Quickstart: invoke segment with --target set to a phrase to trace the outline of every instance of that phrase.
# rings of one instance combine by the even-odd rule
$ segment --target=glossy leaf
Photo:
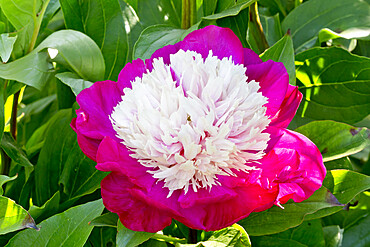
[[[297,79],[301,82],[299,89],[304,95],[301,105],[302,109],[302,116],[318,120],[329,119],[342,122],[353,123],[360,121],[370,113],[370,91],[368,85],[368,80],[370,73],[370,59],[353,55],[340,48],[333,47],[331,48],[314,48],[306,51],[296,56],[296,62],[297,68],[296,73]]]
[[[370,28],[368,29],[351,28],[343,31],[344,32],[338,33],[327,28],[323,28],[325,29],[320,30],[318,37],[319,37],[319,41],[320,43],[339,38],[351,39],[355,39],[362,38],[370,37]]]
[[[13,49],[13,46],[17,38],[16,36],[14,37],[10,37],[9,34],[1,34],[0,39],[0,56],[2,60],[3,63],[6,63],[9,59]]]
[[[106,213],[97,217],[90,222],[89,223],[90,225],[95,226],[104,226],[113,227],[117,227],[118,217],[118,215],[114,213],[108,212],[110,213]]]
[[[104,0],[106,1],[93,0],[86,2],[75,0],[60,0],[67,28],[74,29],[85,33],[93,39],[99,47],[103,54],[106,67],[104,78],[108,79],[117,80],[118,74],[123,67],[130,59],[128,50],[129,48],[129,40],[128,33],[131,33],[134,29],[136,25],[141,25],[138,20],[131,16],[132,19],[127,18],[127,12],[130,11],[128,6],[122,0]],[[88,79],[95,81],[81,76],[81,78]],[[79,11],[75,12],[77,8]]]
[[[185,34],[186,30],[173,28],[173,27],[165,25],[155,25],[147,28],[142,32],[139,38],[135,44],[133,54],[133,59],[141,58],[142,60],[147,59],[157,50],[163,46],[173,44],[178,42],[182,39],[184,34]]]
[[[321,29],[326,28],[333,30],[346,30],[352,28],[359,28],[370,29],[370,18],[369,14],[370,6],[368,2],[360,0],[328,0],[324,1],[320,0],[311,0],[304,3],[289,13],[282,23],[282,27],[284,32],[290,29],[294,45],[296,52],[301,52],[313,46],[318,39],[318,35]]]
[[[343,247],[362,246],[367,246],[370,242],[370,227],[369,229],[370,222],[370,218],[367,214],[367,217],[365,217],[359,221],[349,229],[345,229],[343,235],[343,240],[342,245]]]
[[[279,20],[279,15],[277,14],[273,16],[267,16],[260,14],[260,19],[263,29],[266,39],[270,47],[271,46],[272,46],[277,42],[283,37],[283,33],[281,29],[280,18]]]
[[[324,236],[325,240],[325,246],[328,247],[340,247],[342,243],[343,235],[343,229],[339,229],[341,228],[337,225],[331,225],[333,226],[329,226],[323,227]]]
[[[292,40],[289,34],[287,34],[271,47],[268,49],[262,54],[260,56],[263,61],[272,60],[278,62],[282,62],[287,70],[287,71],[289,75],[289,82],[291,85],[295,85],[295,69],[294,52]]]
[[[3,195],[4,192],[2,187],[4,184],[17,178],[17,175],[13,176],[14,177],[9,177],[5,175],[0,175],[0,196]]]
[[[253,3],[257,1],[255,0],[246,0],[248,1],[243,1],[239,3],[238,3],[230,8],[228,8],[225,10],[221,12],[211,15],[203,17],[201,18],[204,20],[216,20],[227,17],[234,16],[238,15],[240,12],[248,7]]]
[[[316,144],[323,156],[324,162],[334,160],[348,156],[361,151],[368,145],[370,144],[370,131],[366,128],[359,128],[355,127],[345,124],[332,121],[314,121],[298,128],[294,131],[301,133],[306,136],[312,141]]]
[[[63,191],[69,199],[74,199],[80,197],[84,195],[89,194],[100,188],[100,182],[107,174],[96,169],[95,167],[96,163],[87,157],[81,150],[77,142],[75,141],[73,146],[68,151],[68,157],[65,163],[62,171],[60,177],[59,183],[63,185]]]
[[[37,52],[47,48],[52,48],[58,50],[58,54],[55,58],[56,62],[68,67],[78,74],[82,78],[86,80],[95,81],[102,80],[104,77],[105,66],[102,54],[99,48],[91,38],[80,32],[72,30],[61,30],[52,34],[45,39],[35,50]]]
[[[31,162],[28,159],[26,155],[13,138],[9,132],[5,132],[3,135],[1,142],[1,147],[10,158],[15,162],[23,166],[28,168],[32,168],[33,166]]]
[[[32,231],[26,230],[19,233],[12,238],[6,246],[8,247],[15,246],[22,246],[26,245],[30,247],[43,246],[83,246],[92,230],[94,226],[89,226],[88,222],[92,219],[101,214],[104,208],[102,200],[99,200],[91,202],[68,209],[64,212],[51,217],[40,223],[40,231]]]
[[[33,205],[30,206],[29,210],[29,214],[38,222],[51,216],[57,212],[59,208],[60,198],[60,193],[58,190],[45,204],[40,207]]]
[[[151,238],[154,234],[154,233],[141,232],[133,231],[124,227],[120,221],[118,219],[117,227],[117,231],[118,229],[116,244],[121,247],[135,247]]]
[[[49,55],[45,52],[36,53],[38,52],[33,52],[25,56],[12,62],[5,64],[0,64],[0,77],[8,80],[12,80],[17,81],[36,88],[40,90],[44,87],[46,83],[49,79],[52,74],[52,66],[47,60]]]
[[[26,228],[33,228],[39,230],[32,218],[24,208],[17,204],[12,200],[6,197],[0,196],[0,234],[3,234]],[[31,230],[34,231],[36,230]]]
[[[56,74],[56,77],[71,88],[75,96],[76,96],[84,89],[89,87],[94,84],[93,83],[80,78],[79,76],[74,73],[70,72],[66,72],[62,73]]]
[[[284,209],[275,206],[263,212],[253,213],[237,223],[244,227],[250,236],[258,236],[277,233],[298,225],[302,223],[306,215],[314,213],[321,209],[334,207],[339,208],[343,207],[332,195],[326,188],[323,187],[318,190],[308,199],[300,203],[295,203],[291,201],[283,205]]]

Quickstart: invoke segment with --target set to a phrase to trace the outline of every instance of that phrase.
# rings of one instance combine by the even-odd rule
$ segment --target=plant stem
[[[197,17],[196,4],[196,0],[182,0],[182,17],[181,28],[183,29],[187,29],[189,28],[196,23]]]
[[[197,242],[197,230],[189,228],[189,240],[191,244],[196,244]]]
[[[258,37],[258,41],[260,41],[261,42],[256,42],[259,50],[262,52],[267,49],[269,48],[269,46],[263,31],[263,29],[258,13],[258,7],[257,2],[255,2],[250,6],[249,13],[249,21],[256,26],[256,34]]]
[[[19,91],[14,94],[12,109],[10,123],[10,132],[14,139],[15,141],[17,137],[17,117],[18,103],[20,92],[21,91]]]

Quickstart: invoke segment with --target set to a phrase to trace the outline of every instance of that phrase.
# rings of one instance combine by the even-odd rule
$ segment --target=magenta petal
[[[204,58],[208,57],[210,51],[212,50],[214,56],[216,56],[220,59],[224,58],[228,58],[232,55],[232,60],[237,64],[243,64],[244,59],[244,55],[242,44],[238,38],[231,29],[214,26],[211,25],[199,30],[196,30],[187,35],[180,45],[180,49],[185,51],[189,50],[194,51],[202,55],[203,59]]]
[[[110,171],[117,172],[121,174],[126,175],[131,182],[142,187],[144,187],[148,190],[152,187],[156,180],[147,172],[149,169],[143,166],[135,159],[130,156],[131,152],[122,144],[118,143],[110,137],[105,137],[102,141],[99,147],[97,155],[97,162],[96,169],[106,172]]]
[[[118,214],[123,225],[130,229],[135,231],[156,232],[171,224],[172,218],[171,210],[170,210],[163,205],[155,201],[144,195],[144,193],[141,188],[131,183],[127,177],[113,172],[103,179],[101,183],[101,193],[105,207],[110,211]]]
[[[284,99],[288,88],[289,82],[289,76],[284,66],[281,62],[275,62],[270,60],[259,64],[252,64],[247,66],[246,74],[248,77],[248,81],[254,80],[260,83],[260,91],[264,96],[268,98],[268,103],[266,104],[267,110],[267,115],[274,116],[279,110],[282,103]]]
[[[326,169],[323,163],[321,154],[316,146],[306,137],[298,133],[284,129],[279,129],[275,132],[280,135],[280,138],[271,151],[260,161],[261,163],[259,166],[263,172],[261,176],[268,179],[270,186],[283,186],[279,190],[279,194],[277,199],[277,203],[285,203],[287,200],[292,199],[296,202],[300,202],[311,196],[315,191],[321,187],[323,179],[325,178],[326,173]]]
[[[126,64],[119,74],[117,84],[118,82],[118,87],[121,92],[122,92],[124,88],[131,88],[131,82],[135,80],[137,77],[141,78],[142,76],[146,71],[146,67],[144,63],[141,59],[136,59],[131,62]]]
[[[76,111],[77,115],[76,119],[72,121],[72,126],[78,135],[79,145],[86,155],[95,160],[98,145],[105,136],[109,136],[117,140],[115,136],[116,134],[109,119],[109,115],[111,114],[113,109],[121,99],[121,94],[116,82],[110,81],[95,82],[91,87],[83,90],[77,97],[77,101],[80,107],[80,109]]]
[[[244,66],[247,67],[249,65],[255,64],[259,64],[263,62],[261,58],[260,58],[258,54],[257,54],[252,50],[248,48],[243,48],[244,54]]]
[[[298,87],[293,86],[289,84],[288,89],[285,97],[280,107],[280,109],[272,119],[270,125],[273,126],[282,128],[286,128],[289,124],[295,115],[300,103],[302,99],[302,94],[303,93],[299,92]]]

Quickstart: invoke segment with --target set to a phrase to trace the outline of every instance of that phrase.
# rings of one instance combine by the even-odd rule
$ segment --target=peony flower
[[[271,61],[264,62],[252,51],[242,47],[241,43],[230,29],[213,26],[209,26],[191,33],[181,42],[163,47],[155,52],[150,59],[143,61],[139,59],[127,64],[120,73],[117,81],[101,81],[82,91],[77,97],[80,108],[70,126],[76,131],[79,144],[83,152],[97,163],[96,169],[112,172],[101,181],[102,198],[107,209],[118,214],[121,221],[127,228],[137,231],[156,232],[171,224],[173,218],[192,228],[209,231],[224,228],[246,217],[252,212],[266,210],[275,204],[280,206],[291,199],[299,203],[312,195],[321,185],[326,173],[321,154],[315,145],[303,135],[286,129],[297,109],[302,97],[297,88],[288,84],[288,75],[282,63]]]

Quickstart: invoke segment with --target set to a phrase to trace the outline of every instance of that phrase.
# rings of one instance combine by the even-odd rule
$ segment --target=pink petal
[[[244,54],[244,66],[247,67],[249,65],[255,64],[259,64],[263,62],[259,55],[252,50],[247,48],[243,48]]]
[[[118,173],[113,172],[103,179],[101,183],[101,193],[105,207],[110,211],[118,214],[123,225],[130,229],[135,231],[156,232],[171,224],[173,212],[163,204],[157,202],[146,195],[144,193],[140,187],[131,183],[127,177]]]
[[[116,82],[110,81],[103,81],[95,83],[89,88],[83,90],[77,97],[77,101],[80,107],[80,109],[76,111],[78,117],[72,121],[71,126],[77,133],[80,146],[87,156],[95,160],[98,146],[101,141],[105,136],[109,136],[114,139],[116,139],[116,133],[113,128],[109,116],[113,109],[121,99],[121,92],[118,88]]]
[[[289,83],[289,76],[282,62],[275,62],[270,60],[262,63],[247,65],[247,69],[246,74],[248,77],[248,81],[254,80],[260,83],[260,91],[264,96],[268,98],[268,103],[266,104],[267,110],[267,115],[274,116],[278,112],[287,92],[288,87]]]
[[[122,92],[124,88],[131,88],[131,82],[133,82],[137,77],[141,78],[142,76],[146,71],[146,67],[144,63],[141,59],[136,59],[131,62],[126,64],[119,74],[117,84],[118,82],[118,87],[121,92]]]
[[[302,99],[302,94],[303,93],[299,92],[298,87],[293,86],[289,84],[287,92],[278,112],[276,114],[271,120],[271,121],[270,125],[273,126],[277,127],[286,128],[289,124],[295,115],[300,103]]]
[[[260,159],[261,165],[256,165],[262,169],[261,184],[271,186],[269,187],[279,186],[279,194],[276,203],[285,203],[287,200],[292,199],[296,202],[301,202],[311,196],[315,191],[321,187],[324,178],[326,174],[326,169],[323,163],[321,154],[316,146],[306,137],[296,132],[284,129],[279,129],[274,133],[280,134],[280,138],[271,151],[261,160]]]
[[[214,56],[216,56],[220,59],[224,58],[228,58],[232,55],[232,60],[237,64],[243,64],[244,55],[242,44],[238,38],[231,29],[214,26],[211,25],[199,30],[196,30],[187,35],[180,45],[180,49],[185,51],[189,50],[194,51],[202,55],[203,59],[204,58],[208,57],[209,51],[212,50]]]

